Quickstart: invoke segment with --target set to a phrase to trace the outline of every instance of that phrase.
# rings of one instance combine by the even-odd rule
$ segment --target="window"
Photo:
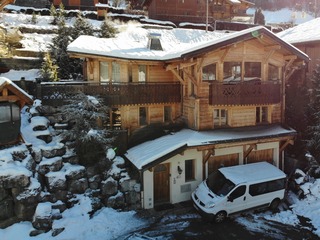
[[[226,126],[228,124],[227,109],[214,109],[214,113],[213,111],[214,117],[214,126]]]
[[[110,80],[109,73],[109,63],[107,62],[100,62],[100,80],[101,82],[108,81]]]
[[[256,123],[268,123],[268,107],[264,106],[262,107],[256,107]]]
[[[195,179],[195,171],[194,160],[186,160],[185,163],[185,182],[190,181],[196,180]]]
[[[224,62],[224,67],[223,65],[224,71],[224,75],[223,77],[224,81],[228,82],[231,81],[240,81],[241,79],[241,62]]]
[[[120,64],[115,62],[112,62],[112,81],[116,82],[120,82]]]
[[[139,65],[138,68],[138,72],[139,70],[138,74],[139,82],[145,82],[146,80],[146,71],[147,73],[146,69],[146,65]]]
[[[172,120],[172,111],[171,106],[165,106],[164,109],[164,122],[171,122]]]
[[[1,104],[0,107],[0,123],[15,121],[20,120],[20,111],[19,106],[18,106],[15,104]]]
[[[269,64],[268,67],[268,80],[271,81],[276,81],[280,79],[279,76],[279,70],[280,68],[271,64]]]
[[[209,81],[216,80],[216,64],[209,64],[211,65],[204,66],[202,69],[202,80],[205,81]]]
[[[140,126],[148,125],[147,124],[147,108],[145,107],[139,107],[139,122]]]
[[[236,199],[244,195],[246,190],[246,186],[241,186],[237,187],[229,196],[229,199],[232,200]]]
[[[249,188],[249,193],[251,196],[255,196],[264,194],[276,191],[283,190],[285,187],[285,179],[277,179],[279,180],[275,180],[261,183],[251,185]]]
[[[256,78],[261,79],[261,63],[259,62],[245,62],[245,69],[244,80],[247,80],[258,79]]]

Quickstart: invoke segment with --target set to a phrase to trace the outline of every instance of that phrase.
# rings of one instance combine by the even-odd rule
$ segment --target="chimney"
[[[151,50],[158,50],[162,51],[163,49],[161,45],[160,39],[161,35],[162,34],[154,33],[149,33],[148,38],[149,38],[148,41],[148,48]]]

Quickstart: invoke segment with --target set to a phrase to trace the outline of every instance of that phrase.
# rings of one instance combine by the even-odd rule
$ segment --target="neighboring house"
[[[164,124],[184,120],[186,129],[138,145],[127,150],[125,156],[140,173],[142,188],[142,208],[152,208],[156,204],[167,202],[173,203],[189,200],[191,192],[209,173],[220,167],[262,161],[267,161],[283,169],[283,152],[287,145],[293,143],[296,133],[293,129],[284,127],[285,91],[285,83],[294,70],[298,69],[309,61],[308,56],[263,27],[257,27],[230,34],[181,29],[146,29],[140,26],[136,27],[131,26],[115,38],[105,39],[92,36],[81,36],[68,46],[68,51],[71,57],[84,59],[87,85],[47,87],[42,85],[42,100],[44,104],[63,98],[71,90],[79,90],[104,97],[107,105],[111,107],[109,127],[113,125],[113,115],[119,120],[114,127],[128,130],[129,135],[153,124]]]
[[[1,12],[6,5],[16,2],[15,1],[15,0],[0,0],[0,10]]]
[[[149,18],[159,20],[166,21],[170,21],[178,25],[180,23],[186,22],[197,23],[206,23],[207,10],[208,8],[208,22],[213,24],[215,20],[230,20],[236,16],[245,16],[248,8],[254,5],[254,4],[248,1],[242,0],[214,0],[210,1],[204,0],[144,0],[143,6],[147,9]]]
[[[308,65],[305,77],[303,78],[307,81],[313,73],[316,68],[317,64],[319,64],[320,58],[320,33],[319,29],[320,23],[320,17],[312,20],[298,25],[294,27],[288,29],[277,34],[277,36],[290,43],[305,53],[309,56],[311,60]]]
[[[10,80],[6,78],[0,77],[0,145],[15,143],[19,140],[20,132],[20,123],[21,125],[20,116],[20,111],[23,106],[27,104],[32,104],[32,97],[19,87]]]
[[[95,5],[99,3],[104,4],[108,4],[108,0],[50,0],[50,1],[53,5],[58,7],[61,3],[63,4],[66,9],[72,9],[89,10],[96,10],[96,9]]]

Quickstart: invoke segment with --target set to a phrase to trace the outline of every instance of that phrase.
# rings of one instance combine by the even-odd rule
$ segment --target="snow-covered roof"
[[[319,29],[320,23],[320,18],[317,18],[312,20],[298,25],[294,27],[288,29],[277,34],[277,36],[288,42],[292,44],[303,43],[316,41],[320,41],[320,33]]]
[[[135,165],[137,169],[143,169],[153,162],[169,154],[182,147],[204,146],[206,145],[224,143],[242,141],[265,138],[293,135],[297,133],[292,129],[286,129],[278,125],[268,125],[266,126],[250,127],[226,129],[220,129],[208,131],[196,131],[189,129],[184,129],[176,133],[167,135],[141,144],[132,148],[128,149],[125,157]]]
[[[15,89],[16,89],[16,91],[20,92],[24,98],[24,100],[30,103],[33,101],[32,98],[32,96],[30,95],[14,83],[9,79],[4,77],[0,77],[0,91],[6,86],[10,85],[11,86]]]
[[[138,60],[165,61],[183,58],[190,54],[195,53],[204,49],[206,52],[222,46],[236,42],[241,38],[248,39],[258,36],[263,33],[269,36],[275,41],[283,45],[288,50],[295,53],[305,60],[309,59],[306,54],[279,38],[270,31],[263,27],[259,26],[232,33],[211,32],[207,32],[203,30],[185,29],[147,29],[133,25],[129,25],[126,31],[120,32],[116,38],[100,38],[92,36],[81,36],[68,46],[68,53],[103,56],[115,58]],[[152,50],[148,49],[148,35],[151,33],[161,34],[160,39],[164,51]]]

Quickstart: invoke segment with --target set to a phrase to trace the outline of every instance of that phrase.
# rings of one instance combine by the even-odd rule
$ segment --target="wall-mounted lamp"
[[[177,170],[179,174],[180,175],[181,175],[183,171],[179,165],[177,168]]]

